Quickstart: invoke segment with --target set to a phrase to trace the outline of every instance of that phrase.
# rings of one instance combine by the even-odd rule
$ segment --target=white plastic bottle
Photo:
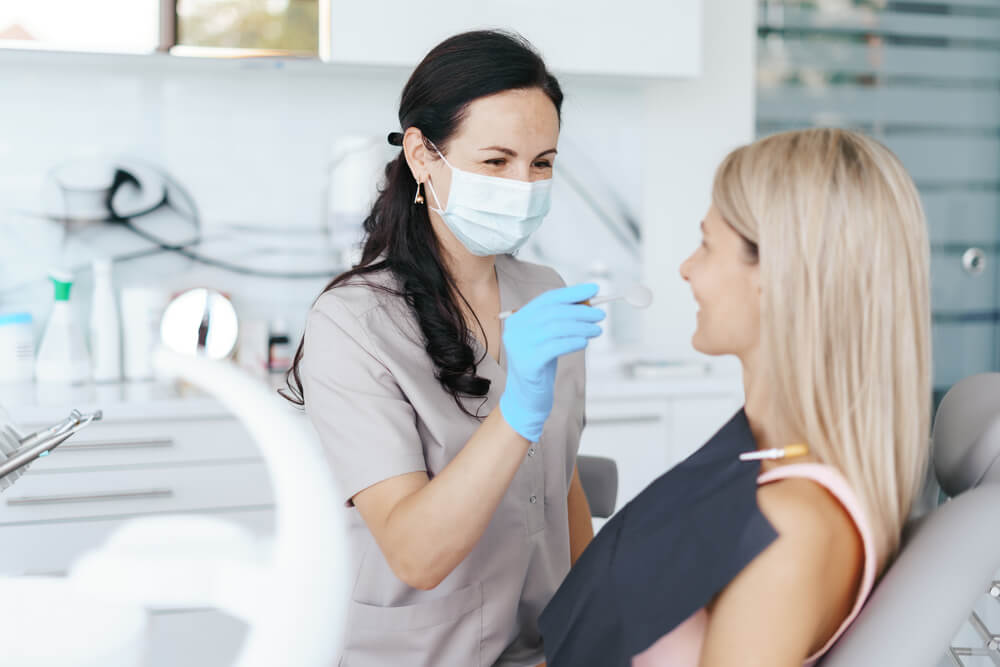
[[[160,338],[161,320],[169,295],[163,288],[152,286],[130,286],[121,289],[120,296],[121,311],[123,326],[123,369],[126,382],[154,380],[155,373],[152,363],[152,354]]]
[[[34,376],[35,353],[31,314],[23,312],[0,313],[0,383],[13,382],[31,382]]]
[[[100,383],[113,383],[121,381],[122,372],[120,320],[112,280],[112,263],[108,260],[96,260],[93,264],[94,281],[90,321],[90,344],[94,381]]]
[[[64,385],[82,384],[89,381],[91,374],[90,362],[82,332],[75,320],[70,305],[70,293],[72,285],[72,276],[61,272],[51,272],[50,276],[54,284],[55,300],[39,348],[35,371],[38,383],[56,383]]]

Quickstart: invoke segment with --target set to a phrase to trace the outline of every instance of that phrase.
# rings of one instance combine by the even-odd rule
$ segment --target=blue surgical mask
[[[431,181],[427,183],[438,208],[430,208],[439,214],[452,232],[473,255],[486,256],[511,253],[520,248],[539,227],[550,208],[551,179],[527,182],[472,173],[454,168],[438,150],[438,154],[452,172],[451,186],[446,207],[442,207]]]

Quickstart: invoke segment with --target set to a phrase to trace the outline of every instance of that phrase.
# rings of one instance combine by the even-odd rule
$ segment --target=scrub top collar
[[[494,357],[490,355],[476,336],[472,334],[471,341],[477,360],[481,360],[478,365],[480,372],[489,372],[489,377],[495,381],[495,375],[505,378],[507,366],[506,354],[501,339],[501,351],[499,364]],[[511,299],[510,289],[508,284],[507,277],[501,263],[507,260],[506,256],[498,255],[495,259],[494,268],[499,291],[500,308],[498,314],[507,310],[515,309],[525,305],[522,303],[510,303]],[[506,321],[502,320],[500,324],[500,333],[502,338]]]

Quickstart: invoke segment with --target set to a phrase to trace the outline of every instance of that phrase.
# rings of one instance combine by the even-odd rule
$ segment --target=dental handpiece
[[[56,447],[64,442],[77,432],[91,423],[103,419],[101,410],[86,415],[74,409],[66,419],[50,427],[22,437],[9,425],[5,425],[1,436],[9,443],[13,440],[17,441],[16,449],[6,460],[0,461],[0,480],[40,457],[45,456]],[[0,459],[5,457],[0,451]]]

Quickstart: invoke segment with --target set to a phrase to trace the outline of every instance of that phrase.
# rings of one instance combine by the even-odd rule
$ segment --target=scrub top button
[[[533,496],[530,496],[529,501],[530,503],[534,504],[537,502],[537,498],[535,495],[531,495]]]
[[[528,450],[528,455],[529,457],[533,457],[535,453],[535,449],[536,448],[532,447]]]

